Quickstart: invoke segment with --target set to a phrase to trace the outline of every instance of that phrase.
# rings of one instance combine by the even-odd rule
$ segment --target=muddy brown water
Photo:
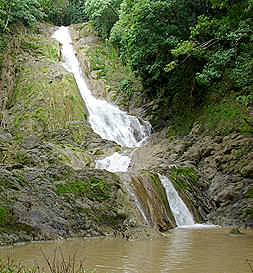
[[[253,267],[253,231],[245,231],[245,235],[233,235],[229,234],[229,230],[219,228],[205,229],[186,229],[180,228],[172,231],[167,238],[149,240],[131,241],[111,239],[80,239],[56,241],[52,242],[32,243],[5,248],[0,248],[0,257],[9,257],[17,261],[21,261],[26,265],[30,267],[38,265],[49,273],[45,260],[42,256],[42,250],[51,261],[56,253],[59,258],[62,254],[66,260],[71,257],[75,256],[76,265],[82,262],[87,272],[106,273],[162,273],[173,272],[178,273],[182,272],[186,273],[243,273],[252,272],[247,260],[251,260],[251,266]]]

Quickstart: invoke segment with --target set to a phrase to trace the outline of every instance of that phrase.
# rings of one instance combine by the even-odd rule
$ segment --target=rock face
[[[84,23],[70,26],[70,31],[76,52],[84,75],[87,83],[94,96],[105,100],[112,103],[117,104],[120,109],[128,112],[129,114],[141,117],[143,113],[142,108],[144,100],[145,100],[142,94],[143,87],[140,80],[136,79],[133,74],[127,66],[122,65],[115,50],[95,34],[93,27],[88,23]]]
[[[1,181],[1,189],[5,188],[1,193],[1,205],[8,209],[8,213],[1,220],[2,227],[0,238],[2,243],[12,243],[16,241],[41,240],[64,238],[75,236],[92,236],[113,235],[114,230],[119,230],[123,228],[123,222],[127,219],[130,208],[127,203],[127,199],[124,199],[125,192],[122,188],[119,178],[115,175],[104,171],[89,169],[75,171],[70,167],[61,164],[52,166],[45,169],[29,168],[6,170],[0,169]],[[121,195],[116,194],[120,191]]]
[[[132,171],[140,168],[144,168],[164,173],[171,178],[178,190],[182,192],[184,197],[184,201],[188,201],[196,211],[195,216],[198,215],[199,219],[223,226],[229,226],[252,227],[253,198],[252,191],[253,187],[252,170],[252,161],[253,141],[252,136],[233,134],[224,137],[218,136],[199,136],[194,133],[195,128],[187,137],[166,137],[166,130],[151,137],[149,144],[136,151],[133,157],[132,166]],[[140,157],[145,158],[145,160],[140,161]]]
[[[127,186],[128,191],[133,194],[135,199],[135,203],[138,204],[139,210],[142,214],[141,221],[145,224],[152,227],[157,229],[163,232],[175,227],[176,227],[175,220],[170,208],[167,198],[165,190],[160,181],[157,175],[147,171],[143,171],[141,172],[121,174],[120,176]]]
[[[231,226],[252,227],[253,207],[253,193],[252,189],[253,181],[252,171],[253,167],[253,143],[252,136],[242,135],[233,133],[223,136],[202,132],[200,124],[195,124],[189,134],[184,137],[168,137],[168,128],[152,136],[148,144],[135,151],[129,171],[133,173],[133,183],[140,191],[139,184],[146,186],[150,183],[138,175],[139,171],[144,170],[153,174],[159,173],[169,176],[179,193],[194,215],[197,222],[206,221],[224,226]],[[112,81],[108,81],[105,68],[110,69],[110,60],[101,60],[99,55],[93,54],[106,48],[101,40],[95,36],[89,24],[84,24],[71,27],[71,32],[77,54],[90,87],[97,97],[102,97],[109,101],[116,97],[116,103],[123,105],[118,98],[124,94],[112,91],[115,87]],[[129,96],[126,109],[148,119],[154,119],[153,113],[156,113],[158,105],[152,101],[148,103],[143,100],[137,100],[138,96],[134,96],[135,104]],[[143,107],[138,107],[141,103]]]

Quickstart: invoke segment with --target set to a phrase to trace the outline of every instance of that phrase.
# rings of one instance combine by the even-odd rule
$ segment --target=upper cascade
[[[103,138],[109,140],[115,141],[118,145],[129,147],[136,147],[140,146],[144,139],[151,134],[151,125],[145,121],[140,122],[138,118],[127,114],[126,112],[122,111],[115,106],[103,100],[98,99],[93,96],[92,95],[82,75],[82,72],[73,47],[69,29],[70,28],[62,26],[54,33],[53,37],[62,44],[62,55],[64,67],[74,75],[82,97],[86,104],[89,114],[89,121],[93,130]]]

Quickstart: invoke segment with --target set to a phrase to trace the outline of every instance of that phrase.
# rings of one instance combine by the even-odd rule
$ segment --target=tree
[[[111,29],[118,19],[119,13],[119,7],[122,1],[123,0],[87,0],[85,4],[85,10],[89,18],[92,22],[95,28],[98,32],[103,38],[108,38],[110,34]]]
[[[18,20],[23,21],[24,24],[31,26],[37,23],[37,21],[42,19],[46,16],[42,9],[38,1],[36,0],[9,0],[11,1],[0,0],[0,31],[4,32],[8,29],[8,25],[13,22],[18,21]]]
[[[85,21],[87,21],[87,16],[84,8],[85,4],[84,0],[39,0],[40,4],[47,15],[47,20],[57,25],[69,25],[73,23],[79,23]]]
[[[172,50],[172,54],[174,57],[166,67],[166,71],[169,72],[179,66],[186,61],[191,63],[195,60],[201,60],[203,64],[201,68],[196,74],[195,78],[200,86],[210,86],[216,84],[222,86],[225,73],[229,83],[230,88],[237,90],[243,94],[250,94],[253,86],[253,58],[252,49],[253,23],[252,19],[253,5],[252,1],[243,0],[237,1],[231,1],[211,0],[214,9],[216,8],[224,10],[222,14],[217,11],[216,16],[200,16],[196,25],[191,30],[191,34],[190,39],[179,43],[176,49]]]
[[[125,62],[129,63],[133,71],[142,78],[145,86],[159,86],[166,81],[167,76],[163,68],[167,62],[171,49],[175,48],[180,40],[188,37],[190,33],[189,27],[194,25],[197,19],[197,16],[208,8],[208,5],[203,5],[203,1],[171,0],[138,0],[132,1],[128,0],[124,0],[121,6],[119,20],[113,27],[110,38],[111,42],[119,48],[121,56]]]

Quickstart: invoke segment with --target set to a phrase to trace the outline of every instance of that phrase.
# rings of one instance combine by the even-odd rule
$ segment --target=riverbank
[[[101,273],[114,272],[121,273],[130,272],[151,273],[155,272],[160,273],[169,271],[172,272],[178,272],[201,273],[206,271],[211,272],[229,272],[233,273],[242,272],[251,272],[249,265],[252,260],[253,247],[252,232],[248,231],[242,235],[230,235],[228,230],[219,228],[205,229],[193,229],[179,228],[171,231],[167,237],[150,240],[141,240],[133,241],[118,239],[79,239],[44,242],[37,242],[5,248],[0,248],[0,255],[2,258],[9,257],[17,261],[22,261],[22,264],[30,268],[39,268],[44,272],[49,272],[47,263],[42,254],[42,250],[52,264],[62,265],[62,256],[67,264],[70,260],[75,266],[76,272],[79,272],[79,266],[81,263],[86,272],[94,272]]]

